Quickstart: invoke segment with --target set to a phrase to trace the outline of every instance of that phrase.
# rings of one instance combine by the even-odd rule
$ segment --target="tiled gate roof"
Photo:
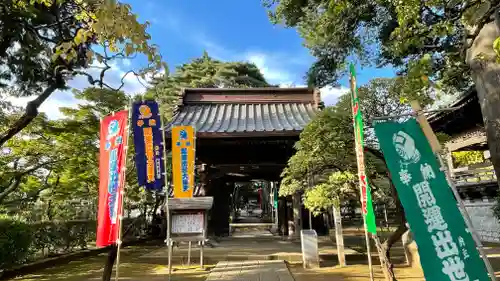
[[[207,135],[229,135],[237,133],[284,133],[299,134],[312,119],[318,109],[319,99],[319,93],[312,89],[302,88],[262,88],[260,89],[186,89],[184,93],[183,102],[168,129],[175,125],[193,125],[198,134]]]

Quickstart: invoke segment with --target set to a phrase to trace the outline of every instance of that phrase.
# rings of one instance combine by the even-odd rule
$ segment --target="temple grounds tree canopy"
[[[40,114],[23,130],[7,142],[8,149],[0,155],[0,162],[3,168],[0,174],[0,213],[14,214],[32,220],[67,220],[75,219],[75,206],[69,207],[70,201],[96,203],[98,194],[98,163],[100,118],[112,112],[123,109],[128,103],[128,98],[123,92],[98,88],[88,88],[83,91],[75,93],[75,97],[82,102],[74,108],[60,108],[63,114],[63,118],[56,120],[48,120],[45,114]],[[135,170],[133,161],[129,161],[127,180],[128,186],[136,186]],[[138,188],[131,188],[128,192],[127,197],[130,202],[139,202]],[[21,113],[13,109],[12,119],[17,119]],[[43,210],[39,210],[35,207],[38,203],[45,206]],[[96,211],[89,208],[91,214]]]
[[[168,119],[171,118],[178,101],[183,88],[233,88],[268,87],[272,86],[265,79],[261,72],[255,64],[246,62],[225,62],[214,59],[205,51],[202,56],[180,66],[172,73],[166,72],[164,75],[155,77],[152,82],[153,86],[146,92],[146,97],[157,98],[162,106],[162,111]]]
[[[325,0],[312,1],[292,0],[264,0],[272,21],[296,28],[304,39],[306,45],[317,59],[308,72],[309,83],[318,86],[335,84],[340,76],[345,73],[347,60],[356,56],[364,65],[394,66],[400,70],[401,97],[405,99],[416,99],[427,103],[432,101],[438,93],[462,91],[475,84],[481,105],[491,153],[496,172],[500,175],[500,110],[500,66],[497,61],[500,51],[500,22],[498,1],[406,1],[346,0],[333,1]]]
[[[54,91],[66,88],[69,80],[80,75],[85,76],[91,85],[112,88],[105,82],[105,74],[110,68],[112,60],[133,57],[139,54],[144,55],[148,62],[147,66],[137,71],[130,71],[125,74],[143,76],[150,72],[164,67],[157,47],[150,43],[150,36],[146,31],[148,23],[138,23],[136,15],[132,13],[130,5],[121,3],[115,0],[6,0],[0,3],[0,71],[0,91],[19,97],[35,97],[27,105],[22,115],[7,128],[0,133],[0,147],[26,126],[38,115],[38,108]],[[95,76],[89,71],[90,67],[97,67],[99,73]]]
[[[282,197],[300,192],[304,194],[304,203],[306,207],[316,213],[329,209],[336,204],[351,199],[355,202],[359,202],[359,192],[356,160],[350,95],[346,94],[340,97],[338,102],[335,106],[327,107],[317,114],[316,118],[306,126],[295,146],[297,150],[295,155],[290,158],[287,165],[282,174],[283,178],[279,192]],[[377,248],[384,264],[383,269],[387,280],[395,280],[389,253],[393,244],[401,238],[402,234],[406,231],[405,220],[395,188],[391,183],[389,174],[382,154],[377,148],[377,143],[373,131],[370,127],[370,122],[373,117],[378,116],[408,112],[410,108],[399,101],[398,94],[401,90],[401,86],[396,79],[374,79],[367,85],[359,88],[358,94],[366,127],[365,158],[366,172],[372,188],[372,196],[375,202],[394,204],[398,214],[398,227],[389,238],[382,243],[377,243]],[[313,179],[310,189],[308,183],[308,177]]]

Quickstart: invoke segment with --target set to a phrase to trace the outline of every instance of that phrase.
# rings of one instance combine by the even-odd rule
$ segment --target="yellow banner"
[[[193,126],[174,126],[172,129],[172,158],[173,188],[174,198],[189,198],[193,197],[194,185],[195,151],[195,131]]]

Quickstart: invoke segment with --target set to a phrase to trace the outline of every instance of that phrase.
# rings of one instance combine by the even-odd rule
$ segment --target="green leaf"
[[[500,57],[500,37],[499,37],[495,39],[493,44],[493,48],[498,57]]]

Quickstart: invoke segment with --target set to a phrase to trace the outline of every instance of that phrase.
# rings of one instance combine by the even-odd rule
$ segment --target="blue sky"
[[[200,55],[205,49],[213,57],[224,60],[248,60],[256,63],[261,69],[268,80],[273,83],[293,83],[297,85],[304,84],[304,75],[314,59],[306,48],[302,46],[302,40],[296,30],[271,24],[269,20],[265,9],[258,0],[250,1],[239,1],[221,0],[213,1],[191,0],[187,1],[157,0],[142,1],[138,0],[127,0],[142,20],[147,20],[152,23],[150,31],[155,43],[161,46],[162,53],[169,65],[173,67]],[[358,80],[362,85],[374,77],[385,77],[394,75],[394,71],[390,69],[359,69]],[[347,86],[347,80],[343,78],[342,85]]]
[[[255,63],[261,70],[268,81],[275,84],[286,85],[292,84],[300,86],[305,84],[304,76],[314,59],[306,48],[302,46],[302,40],[295,29],[272,25],[260,0],[246,1],[236,0],[183,0],[123,0],[131,5],[134,13],[138,14],[140,21],[150,21],[151,26],[148,31],[152,36],[154,43],[160,46],[161,52],[171,71],[177,66],[201,55],[205,49],[212,57],[227,61],[249,61]],[[59,92],[52,96],[42,107],[42,111],[48,112],[51,118],[59,117],[58,112],[54,112],[54,107],[65,106],[74,106],[77,102],[69,92]],[[358,66],[358,85],[361,85],[376,77],[390,77],[395,75],[393,69],[389,68],[384,69],[368,68],[360,69]],[[140,60],[124,61],[114,66],[113,73],[108,73],[108,81],[119,81],[119,77],[127,70],[140,67]],[[322,89],[322,96],[326,104],[334,103],[337,96],[344,92],[348,86],[348,80],[345,78],[340,81],[341,86],[346,88],[329,88]],[[124,90],[132,94],[143,91],[144,87],[131,76]],[[76,88],[86,87],[84,78],[78,78],[70,84]]]

